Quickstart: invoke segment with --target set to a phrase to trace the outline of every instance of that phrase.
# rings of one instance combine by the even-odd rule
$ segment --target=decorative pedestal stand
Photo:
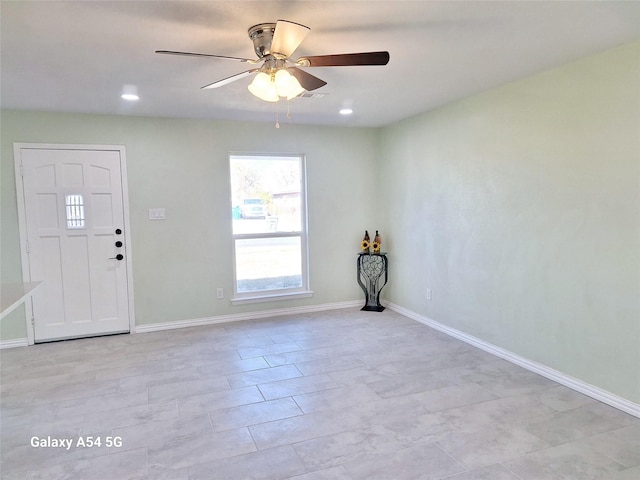
[[[359,253],[357,261],[357,279],[358,283],[364,292],[366,301],[365,306],[360,310],[382,312],[385,308],[380,303],[380,292],[387,282],[388,263],[386,253],[376,253],[372,254],[366,253]]]

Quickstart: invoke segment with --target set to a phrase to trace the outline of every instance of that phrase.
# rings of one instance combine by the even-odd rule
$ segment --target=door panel
[[[119,150],[56,149],[22,148],[20,154],[23,175],[24,207],[28,245],[28,257],[30,280],[45,280],[40,292],[33,300],[34,336],[36,342],[129,331],[129,310],[127,261],[115,259],[117,254],[126,255],[126,244],[119,248],[114,243],[119,240],[124,243],[124,235],[115,233],[117,229],[124,229],[124,208],[121,155]]]

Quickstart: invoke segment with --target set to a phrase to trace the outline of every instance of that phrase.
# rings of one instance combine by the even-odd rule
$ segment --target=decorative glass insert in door
[[[81,194],[72,194],[70,195],[65,195],[66,217],[68,229],[81,229],[85,228],[85,214],[83,198]]]

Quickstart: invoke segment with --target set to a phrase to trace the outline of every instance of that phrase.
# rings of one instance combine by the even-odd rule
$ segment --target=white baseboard
[[[232,314],[201,318],[159,323],[137,325],[135,329],[135,333],[142,333],[173,329],[184,328],[225,323],[268,318],[283,315],[289,315],[311,313],[330,310],[351,308],[362,306],[362,300],[348,301],[316,305],[269,310]]]
[[[17,339],[13,339],[0,341],[0,349],[10,348],[14,348],[19,347],[28,346],[28,342],[27,338],[21,338]]]
[[[634,416],[640,418],[640,405],[624,398],[534,361],[453,328],[447,326],[398,305],[384,301],[384,305],[394,311],[471,345],[547,378],[565,386]]]

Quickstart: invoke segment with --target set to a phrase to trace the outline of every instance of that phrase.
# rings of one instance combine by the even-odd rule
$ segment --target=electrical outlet
[[[224,292],[223,288],[217,288],[217,298],[219,299],[223,299],[224,297]]]
[[[431,301],[432,299],[432,290],[429,288],[427,288],[426,291],[426,299],[427,301]]]

